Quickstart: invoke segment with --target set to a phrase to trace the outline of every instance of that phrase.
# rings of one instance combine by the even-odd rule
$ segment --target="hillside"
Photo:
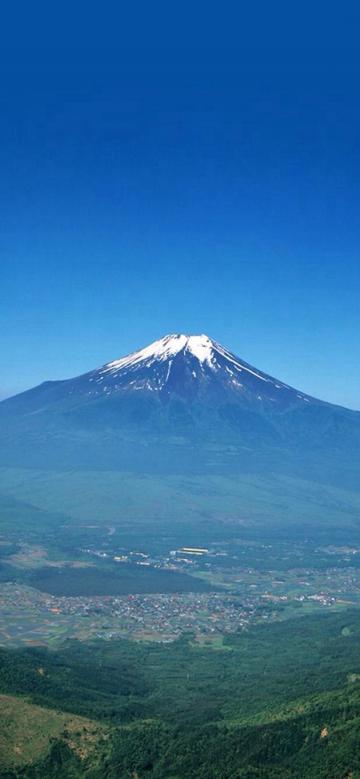
[[[76,643],[56,653],[38,649],[15,652],[1,651],[0,689],[4,691],[7,741],[1,757],[2,777],[36,777],[40,779],[64,779],[69,776],[114,779],[118,777],[148,779],[224,779],[262,777],[269,779],[330,779],[358,779],[360,772],[358,745],[360,733],[360,668],[358,659],[359,611],[351,611],[258,628],[227,639],[223,651],[192,646],[191,637],[171,646],[117,642],[83,645]],[[16,753],[14,764],[13,746],[27,743],[22,726],[27,728],[33,752]],[[85,662],[87,669],[86,680],[82,670]]]
[[[61,741],[68,749],[69,758],[73,757],[75,763],[79,764],[91,755],[98,746],[100,740],[107,737],[107,729],[91,720],[35,705],[20,697],[5,695],[0,695],[1,726],[0,733],[0,764],[2,772],[5,767],[15,772],[35,764],[47,757],[53,741]],[[37,671],[40,676],[43,669],[39,667]]]

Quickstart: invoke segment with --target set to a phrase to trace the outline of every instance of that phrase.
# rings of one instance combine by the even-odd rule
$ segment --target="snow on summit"
[[[194,335],[172,334],[156,341],[141,350],[134,352],[118,360],[113,361],[104,367],[104,371],[116,371],[122,368],[141,363],[146,363],[149,367],[156,361],[162,362],[167,360],[183,351],[191,354],[197,358],[200,363],[206,362],[210,365],[215,343],[207,335]]]
[[[250,400],[262,401],[273,404],[292,402],[295,398],[308,401],[308,397],[249,365],[205,334],[196,335],[182,334],[169,334],[145,347],[111,362],[83,377],[79,377],[87,386],[89,394],[111,394],[115,391],[143,391],[168,395],[175,394],[191,401],[196,397],[212,394],[219,398],[225,395]]]
[[[149,420],[158,403],[167,408],[170,416],[191,418],[190,408],[196,403],[197,413],[206,414],[206,409],[222,409],[221,413],[235,426],[241,428],[243,421],[242,410],[261,411],[284,411],[291,407],[320,402],[252,366],[205,334],[189,334],[177,333],[167,335],[140,349],[79,376],[56,382],[46,382],[30,391],[32,397],[42,405],[45,397],[51,396],[59,403],[70,397],[74,413],[81,401],[101,401],[100,406],[111,416],[115,408],[125,408],[129,400],[130,417],[136,417],[140,408],[140,415]],[[106,398],[111,401],[107,407]]]

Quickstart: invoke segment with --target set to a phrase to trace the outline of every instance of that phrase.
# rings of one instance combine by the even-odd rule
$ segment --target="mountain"
[[[144,447],[150,470],[165,457],[163,468],[177,471],[177,462],[190,458],[200,470],[214,463],[235,466],[245,459],[258,460],[258,468],[271,458],[274,468],[284,449],[290,458],[322,452],[331,460],[343,451],[357,455],[360,450],[360,413],[325,403],[295,389],[250,365],[206,335],[168,335],[144,348],[80,376],[62,381],[47,382],[0,403],[0,416],[5,453],[0,441],[0,461],[4,462],[14,448],[25,462],[29,444],[32,459],[64,462],[64,455],[69,456],[69,464],[93,463],[126,464],[127,457],[130,466],[144,468]]]
[[[291,406],[319,402],[258,370],[239,358],[206,335],[194,336],[175,334],[168,335],[144,348],[78,377],[64,381],[48,382],[2,403],[2,408],[24,411],[41,410],[52,404],[66,401],[93,400],[111,396],[123,400],[124,393],[140,392],[144,396],[155,392],[162,402],[174,395],[192,404],[195,400],[212,400],[218,403],[226,401],[248,406],[253,404],[284,409]]]
[[[165,479],[178,478],[177,487],[171,482],[171,500],[168,493],[159,512],[168,513],[187,503],[184,513],[189,512],[189,503],[208,516],[209,505],[224,506],[230,494],[234,497],[230,513],[237,512],[237,492],[240,482],[249,496],[247,506],[264,503],[263,515],[293,511],[298,494],[305,495],[296,511],[300,523],[310,506],[315,516],[320,505],[325,519],[328,512],[355,514],[357,509],[346,504],[349,494],[360,490],[360,413],[321,401],[293,388],[247,363],[206,335],[172,334],[142,349],[80,376],[60,381],[49,381],[0,403],[0,468],[25,468],[28,475],[38,468],[43,472],[94,472],[102,486],[97,493],[100,505],[105,505],[109,488],[101,474],[148,474],[152,479],[152,506],[163,492]],[[330,502],[322,496],[305,500],[310,491],[305,482],[324,488],[342,490]],[[21,481],[12,486],[13,498],[32,502],[32,492],[24,490]],[[302,480],[302,486],[294,488],[284,505],[284,484],[281,479]],[[117,481],[112,505],[123,507],[124,484]],[[231,479],[221,494],[210,478]],[[183,477],[201,480],[191,496]],[[134,489],[129,487],[126,507],[137,498]],[[82,494],[92,491],[94,479],[89,476]],[[53,502],[44,506],[58,512],[59,505]],[[141,506],[150,506],[147,491]],[[6,476],[4,493],[9,494]]]

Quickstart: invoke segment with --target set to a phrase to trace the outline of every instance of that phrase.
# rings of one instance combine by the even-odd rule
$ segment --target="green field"
[[[0,753],[1,767],[5,766],[15,771],[25,765],[30,765],[45,757],[49,751],[49,744],[55,740],[62,739],[76,759],[80,754],[84,757],[90,755],[98,744],[100,738],[107,735],[106,728],[89,719],[71,715],[32,704],[22,697],[0,695],[1,726],[0,731]],[[37,672],[40,676],[44,670],[40,667]]]
[[[91,524],[121,527],[130,535],[138,527],[152,538],[165,533],[169,538],[183,535],[183,543],[203,543],[210,538],[220,538],[234,533],[234,527],[249,532],[263,531],[270,523],[273,534],[286,528],[287,533],[298,533],[323,536],[331,532],[340,535],[359,534],[360,497],[359,493],[280,475],[261,475],[247,474],[222,476],[216,475],[177,476],[149,474],[140,475],[117,471],[41,471],[34,469],[18,469],[0,468],[0,494],[5,505],[2,511],[1,525],[4,530],[14,530],[14,519],[18,508],[17,526],[34,532],[34,528],[54,529],[61,524]]]

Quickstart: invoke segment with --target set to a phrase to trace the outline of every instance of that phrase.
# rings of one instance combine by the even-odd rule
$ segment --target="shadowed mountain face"
[[[0,464],[43,467],[115,468],[147,472],[254,473],[276,471],[357,489],[359,482],[360,442],[360,414],[313,398],[254,368],[206,336],[169,335],[147,347],[73,379],[46,383],[0,403]]]

